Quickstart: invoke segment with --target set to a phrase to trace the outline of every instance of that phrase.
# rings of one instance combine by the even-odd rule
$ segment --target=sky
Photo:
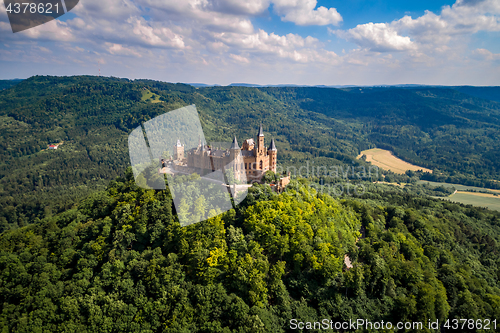
[[[73,10],[57,19],[40,26],[16,33],[12,32],[4,5],[0,3],[0,79],[25,78],[35,75],[99,75],[135,79],[144,78],[170,82],[200,83],[227,85],[232,83],[320,85],[371,85],[394,84],[469,85],[500,85],[500,0],[421,0],[354,0],[332,1],[299,0],[81,0]]]

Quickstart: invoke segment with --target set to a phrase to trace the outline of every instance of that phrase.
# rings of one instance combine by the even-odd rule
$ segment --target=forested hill
[[[443,88],[387,89],[347,89],[284,87],[280,88],[214,87],[195,88],[189,85],[152,81],[83,76],[71,77],[46,77],[38,76],[24,80],[0,93],[0,230],[32,223],[52,214],[72,207],[79,199],[97,189],[104,189],[108,181],[122,173],[129,164],[127,145],[127,135],[142,122],[179,107],[196,104],[208,141],[229,141],[235,133],[239,141],[254,136],[259,123],[263,122],[267,143],[274,136],[279,150],[277,161],[283,165],[303,165],[304,161],[314,159],[324,165],[341,164],[355,166],[365,162],[354,160],[360,151],[374,146],[390,149],[403,159],[436,171],[431,180],[459,182],[479,186],[499,187],[500,176],[499,103]],[[57,150],[46,150],[48,144],[62,143]]]
[[[243,203],[237,208],[203,222],[181,228],[174,210],[169,191],[144,190],[136,187],[130,169],[125,176],[112,181],[105,191],[93,193],[77,207],[29,226],[7,231],[0,235],[0,331],[5,332],[201,332],[228,333],[291,332],[291,318],[307,323],[326,319],[338,322],[361,319],[376,322],[424,323],[421,329],[414,332],[430,332],[426,324],[438,320],[442,329],[448,319],[467,318],[496,333],[493,320],[500,318],[500,261],[499,257],[500,213],[393,192],[369,192],[361,197],[338,200],[316,192],[303,180],[290,184],[284,193],[277,195],[267,185],[254,185]],[[344,263],[344,255],[349,256],[354,267],[348,270]],[[306,332],[320,332],[309,328]]]
[[[453,89],[466,94],[477,97],[498,102],[500,102],[500,87],[496,86],[491,87],[487,86],[485,87],[463,86],[459,86],[457,87],[453,87]]]
[[[0,90],[3,90],[11,87],[21,82],[23,80],[21,79],[15,79],[11,80],[0,80]]]

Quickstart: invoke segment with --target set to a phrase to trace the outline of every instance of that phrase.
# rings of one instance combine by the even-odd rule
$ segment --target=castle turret
[[[243,160],[241,156],[241,150],[239,146],[237,141],[236,136],[235,136],[231,145],[230,150],[230,157],[231,161],[232,169],[235,179],[240,180],[241,176],[244,172]]]
[[[240,149],[240,148],[238,144],[236,136],[235,136],[233,140],[230,148],[231,150],[235,150],[239,151]]]
[[[269,158],[269,169],[273,171],[274,172],[276,172],[277,154],[277,149],[275,144],[274,137],[271,141],[271,144],[268,150]]]

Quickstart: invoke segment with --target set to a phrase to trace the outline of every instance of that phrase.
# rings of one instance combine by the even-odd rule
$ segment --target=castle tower
[[[274,172],[276,172],[277,154],[277,147],[276,149],[274,138],[271,140],[271,144],[268,150],[269,158],[269,169],[273,171]]]
[[[257,155],[260,156],[264,154],[264,148],[265,150],[264,141],[264,136],[262,124],[260,124],[259,131],[257,137]]]
[[[184,159],[184,144],[183,146],[178,138],[176,145],[175,143],[174,148],[174,160],[178,160],[179,161]]]

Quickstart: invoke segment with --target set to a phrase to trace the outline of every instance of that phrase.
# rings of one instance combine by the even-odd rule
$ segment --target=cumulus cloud
[[[278,56],[276,57],[303,63],[316,62],[334,63],[338,62],[339,58],[334,52],[321,49],[319,40],[309,36],[304,38],[296,34],[279,35],[259,29],[256,33],[246,35],[234,33],[228,33],[214,34],[214,38],[218,40],[223,44],[233,49],[255,55],[258,59],[263,56]]]
[[[104,1],[100,0],[87,0],[83,1],[80,1],[71,12],[82,17],[105,18],[103,19],[119,20],[126,19],[130,16],[139,15],[141,11],[135,3],[129,0],[108,0]]]
[[[270,34],[260,28],[257,33],[246,35],[221,33],[223,34],[214,35],[217,37],[228,45],[236,46],[242,49],[251,49],[263,51],[291,50],[297,47],[312,46],[319,42],[317,39],[309,36],[305,38],[295,34],[281,35],[270,33]]]
[[[448,49],[446,45],[451,41],[466,35],[470,35],[482,31],[500,31],[500,18],[494,14],[500,14],[500,0],[459,0],[452,6],[443,6],[440,15],[427,11],[420,17],[414,18],[407,16],[389,23],[375,23],[362,24],[346,31],[338,30],[333,32],[338,36],[365,48],[378,52],[405,51],[418,49],[423,50],[429,50],[444,51]]]
[[[106,43],[107,48],[110,54],[117,55],[121,55],[138,57],[142,57],[142,55],[132,49],[123,46],[119,44],[110,43]]]
[[[457,0],[453,7],[468,7],[480,12],[485,13],[499,14],[500,12],[500,4],[498,1],[494,0]]]
[[[274,11],[284,21],[292,22],[298,25],[337,25],[342,21],[342,17],[335,8],[327,8],[323,6],[316,8],[317,4],[317,0],[258,0],[252,1],[230,0],[187,0],[183,1],[171,0],[138,0],[137,2],[144,7],[160,10],[170,19],[175,20],[183,20],[187,19],[195,20],[199,23],[216,27],[226,28],[230,28],[234,31],[245,32],[250,32],[251,22],[243,17],[248,16],[260,15],[266,11],[272,2]]]
[[[296,34],[281,35],[267,32],[261,29],[255,31],[250,17],[266,12],[272,2],[274,10],[285,20],[304,25],[313,24],[336,24],[341,21],[341,17],[334,8],[316,7],[316,0],[264,0],[248,1],[226,0],[114,0],[104,3],[100,0],[87,0],[78,5],[73,12],[78,16],[65,22],[59,21],[28,30],[25,36],[32,40],[42,40],[49,38],[59,41],[74,41],[99,55],[109,55],[137,57],[151,52],[151,48],[174,50],[167,56],[171,61],[179,50],[177,61],[208,64],[206,54],[217,55],[213,60],[224,62],[228,60],[239,63],[266,62],[270,63],[284,59],[297,63],[336,63],[340,59],[334,52],[324,50],[318,39],[308,36],[303,37]],[[5,28],[0,21],[0,30]],[[72,52],[81,53],[72,48]]]
[[[182,36],[176,34],[170,29],[162,26],[154,27],[148,24],[142,19],[135,18],[131,18],[127,21],[133,25],[132,32],[139,40],[141,42],[148,46],[170,47],[175,48],[185,48],[184,42]]]
[[[366,49],[378,52],[401,51],[409,50],[414,48],[414,45],[408,36],[400,36],[396,30],[391,26],[385,23],[369,23],[356,26],[355,28],[345,31],[339,30],[333,32],[338,36],[347,40],[353,42]]]
[[[250,1],[232,0],[208,0],[208,7],[212,10],[224,13],[239,15],[259,15],[265,12],[268,8],[270,4],[270,0],[254,0]]]
[[[239,55],[231,54],[229,55],[231,59],[235,60],[236,62],[243,63],[249,63],[250,61],[245,57]]]
[[[399,31],[405,31],[421,43],[430,43],[439,44],[446,43],[456,37],[473,34],[482,31],[500,31],[500,19],[494,15],[496,6],[492,0],[482,0],[477,7],[474,7],[470,1],[468,5],[464,5],[463,2],[458,2],[452,6],[444,6],[439,16],[429,11],[422,16],[415,19],[409,16],[405,16],[399,20],[392,22],[390,26]],[[489,9],[493,11],[485,11]]]
[[[392,22],[361,24],[351,29],[331,29],[343,21],[336,9],[323,6],[315,0],[117,0],[84,0],[72,12],[77,16],[64,22],[58,20],[17,34],[12,34],[7,17],[0,7],[0,58],[11,61],[37,61],[49,64],[62,59],[56,55],[63,53],[71,56],[64,57],[85,66],[96,66],[97,61],[122,68],[134,68],[139,78],[147,67],[156,75],[163,70],[168,76],[156,79],[175,80],[169,75],[177,71],[179,80],[185,80],[186,73],[211,73],[218,78],[235,76],[238,81],[250,77],[260,80],[279,75],[279,81],[308,76],[313,84],[319,83],[318,78],[324,78],[323,83],[357,83],[351,80],[365,80],[364,71],[370,71],[377,81],[389,71],[399,80],[404,71],[418,70],[419,75],[436,75],[439,70],[453,64],[454,68],[466,63],[471,66],[486,66],[498,68],[499,56],[485,49],[469,50],[466,37],[480,31],[499,31],[500,0],[459,0],[452,6],[446,6],[438,13],[426,12],[420,17],[405,16]],[[284,21],[302,25],[327,25],[330,32],[360,46],[339,56],[329,48],[336,47],[334,43],[298,33],[278,33],[256,28],[253,24],[254,17],[267,15],[271,10]],[[127,76],[129,72],[117,70],[116,75]],[[489,69],[490,80],[495,80],[494,71]],[[238,78],[245,69],[249,76]],[[111,73],[102,68],[105,76]],[[136,58],[141,58],[139,69]]]
[[[483,48],[478,48],[480,49],[477,49],[472,52],[473,58],[483,61],[483,60],[490,61],[500,61],[500,54],[495,54],[488,50]]]
[[[342,21],[342,17],[335,8],[328,8],[321,6],[316,9],[317,1],[315,0],[273,0],[273,8],[276,13],[281,16],[281,20],[292,22],[298,25],[306,26],[307,25],[337,25]]]
[[[175,0],[137,0],[137,3],[143,7],[149,8],[149,14],[153,16],[157,21],[161,21],[170,20],[180,22],[185,25],[199,28],[206,27],[211,30],[222,31],[228,31],[246,33],[253,33],[253,25],[249,19],[238,15],[229,14],[222,12],[214,11],[214,5],[207,0],[185,0],[181,1]]]

